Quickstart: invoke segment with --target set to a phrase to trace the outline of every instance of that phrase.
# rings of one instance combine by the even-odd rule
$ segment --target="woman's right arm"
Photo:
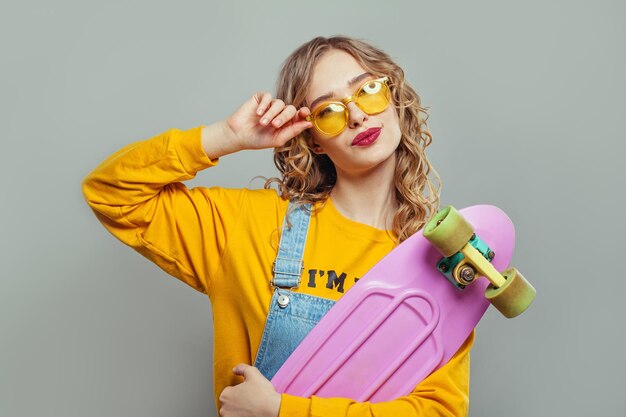
[[[198,171],[216,165],[220,157],[244,149],[259,149],[281,145],[311,125],[304,120],[309,109],[296,110],[275,100],[268,94],[257,94],[245,103],[229,119],[207,126],[201,126],[185,131],[171,129],[150,139],[128,145],[108,158],[84,179],[82,184],[84,196],[100,221],[113,235],[151,260],[165,270],[205,294],[210,289],[210,275],[218,267],[229,224],[235,224],[242,194],[242,190],[226,190],[218,187],[189,189],[181,182],[193,178]],[[283,123],[276,122],[283,118]]]

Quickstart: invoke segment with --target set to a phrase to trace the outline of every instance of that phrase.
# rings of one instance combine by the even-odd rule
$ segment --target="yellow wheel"
[[[506,280],[505,284],[496,289],[493,285],[489,285],[485,292],[485,296],[506,318],[513,318],[525,311],[532,302],[536,295],[536,291],[532,285],[524,278],[516,268],[511,268],[504,271],[502,274]]]
[[[469,241],[474,233],[473,228],[457,210],[452,206],[447,206],[436,214],[427,224],[424,229],[423,235],[441,252],[444,257],[449,257],[460,251]]]

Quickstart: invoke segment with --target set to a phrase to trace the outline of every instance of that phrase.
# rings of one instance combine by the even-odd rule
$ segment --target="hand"
[[[219,398],[221,405],[219,412],[221,417],[277,417],[279,413],[281,399],[281,395],[276,392],[271,382],[262,375],[257,368],[244,364],[239,364],[232,370],[235,374],[243,377],[245,381],[238,385],[227,387],[223,390]]]
[[[271,93],[257,93],[247,101],[234,113],[226,121],[226,125],[232,132],[233,136],[241,149],[259,149],[277,147],[282,145],[308,128],[312,127],[312,124],[304,119],[310,114],[309,108],[303,107],[298,110],[292,105],[287,105],[281,100],[272,98]]]

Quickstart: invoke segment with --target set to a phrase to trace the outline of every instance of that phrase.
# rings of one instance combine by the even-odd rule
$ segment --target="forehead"
[[[338,50],[330,50],[322,56],[313,68],[313,71],[307,94],[307,101],[308,103],[320,96],[330,92],[340,95],[348,88],[348,81],[367,71],[351,55],[346,52]]]

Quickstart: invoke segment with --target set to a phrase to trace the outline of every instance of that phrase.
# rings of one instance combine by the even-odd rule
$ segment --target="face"
[[[327,154],[334,164],[339,175],[352,173],[356,174],[377,169],[390,164],[395,166],[395,151],[400,142],[401,133],[397,114],[392,102],[382,113],[369,115],[364,112],[353,102],[349,102],[347,106],[349,113],[348,126],[341,132],[334,136],[324,135],[314,128],[309,129],[311,140],[310,146],[318,153]],[[380,78],[375,74],[370,74],[348,53],[337,50],[331,50],[322,56],[315,66],[306,99],[307,106],[312,110],[326,101],[340,101],[346,97],[352,96],[361,85],[368,81]]]

